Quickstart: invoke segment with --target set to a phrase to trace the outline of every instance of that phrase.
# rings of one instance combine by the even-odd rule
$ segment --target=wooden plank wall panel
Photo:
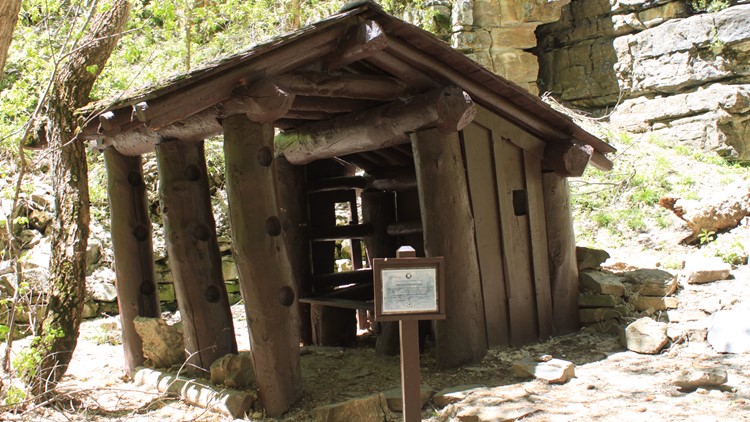
[[[547,237],[542,181],[541,176],[541,160],[524,151],[524,162],[527,191],[531,242],[531,246],[534,280],[534,288],[536,295],[539,329],[539,335],[543,340],[553,335],[553,319],[550,274],[549,267]]]
[[[531,248],[528,215],[515,216],[513,202],[513,190],[525,190],[524,151],[497,132],[493,130],[494,156],[497,171],[497,180],[504,254],[506,264],[506,273],[508,301],[510,320],[510,345],[522,345],[535,341],[538,337],[536,302],[533,280],[533,272],[531,258]]]
[[[492,135],[490,131],[476,123],[472,123],[463,130],[463,143],[476,237],[477,250],[479,261],[488,345],[492,347],[509,345],[508,315],[501,236],[499,208],[493,154]]]

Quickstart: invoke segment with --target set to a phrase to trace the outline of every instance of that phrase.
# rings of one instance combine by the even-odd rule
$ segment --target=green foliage
[[[723,262],[736,266],[740,265],[744,265],[748,263],[748,254],[743,244],[739,241],[734,241],[725,247],[721,247],[717,248],[715,255],[723,260]]]
[[[732,4],[727,0],[692,0],[690,4],[694,11],[699,12],[718,12],[727,8]]]
[[[715,233],[714,231],[710,231],[704,228],[700,231],[702,232],[698,234],[699,244],[703,245],[707,244],[714,240],[715,240]]]
[[[23,390],[13,384],[12,386],[10,386],[5,394],[5,406],[9,407],[13,407],[17,406],[23,402],[27,398],[26,394]]]

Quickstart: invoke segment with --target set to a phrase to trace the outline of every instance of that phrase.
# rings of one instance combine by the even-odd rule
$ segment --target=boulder
[[[580,308],[591,308],[612,307],[621,306],[625,304],[622,298],[608,295],[589,294],[583,293],[579,294],[579,298],[578,303]]]
[[[624,296],[625,292],[625,287],[620,276],[613,274],[595,270],[585,270],[580,272],[579,276],[580,288],[585,291],[597,294],[602,294],[616,296]]]
[[[648,296],[654,296],[661,297],[671,295],[676,290],[677,284],[677,279],[675,275],[667,271],[656,269],[637,269],[639,270],[630,271],[622,274],[622,280],[625,284],[629,293]]]
[[[402,388],[394,388],[383,393],[389,408],[391,411],[400,412],[403,412]],[[420,385],[420,398],[421,404],[420,408],[424,408],[424,407],[433,395],[434,391],[432,387],[425,385]]]
[[[719,258],[713,257],[711,258],[699,258],[687,260],[684,272],[683,279],[687,284],[699,284],[728,279],[731,272],[731,265],[724,262]]]
[[[679,388],[685,390],[694,390],[698,388],[709,388],[718,387],[726,383],[728,379],[726,370],[722,368],[716,368],[694,369],[685,369],[677,373],[673,379],[673,383]]]
[[[667,334],[667,323],[658,322],[648,317],[643,317],[628,325],[624,331],[625,345],[629,350],[639,353],[646,354],[656,354],[660,352],[669,341]]]
[[[740,309],[735,310],[725,310],[717,312],[712,316],[708,329],[707,340],[714,350],[721,353],[736,353],[738,354],[750,352],[750,310]]]
[[[371,422],[382,422],[386,420],[388,405],[382,394],[376,394],[365,397],[352,399],[343,402],[322,406],[315,408],[310,412],[315,421],[324,422],[348,422],[352,421]]]
[[[506,422],[515,421],[537,412],[540,409],[521,403],[506,402],[499,405],[489,406],[472,406],[464,409],[456,414],[457,420],[463,422]]]
[[[650,309],[656,311],[679,308],[679,299],[672,297],[637,296],[633,296],[628,299],[628,303],[637,311],[645,311]]]
[[[630,312],[628,308],[624,306],[620,306],[612,308],[608,307],[600,308],[587,308],[579,310],[579,321],[584,324],[604,321],[607,320],[629,316]]]
[[[604,250],[585,247],[578,247],[577,245],[576,250],[577,264],[579,270],[592,269],[600,267],[610,257],[609,253]]]
[[[472,393],[485,389],[483,385],[476,384],[465,385],[448,388],[438,391],[433,398],[433,402],[437,408],[442,408],[460,401],[464,399]]]
[[[86,278],[86,288],[87,296],[93,300],[101,302],[114,302],[117,298],[117,291],[115,285],[116,274],[111,269],[102,267],[98,269],[91,275]]]
[[[136,317],[134,320],[135,329],[141,338],[143,344],[142,348],[144,356],[151,367],[162,368],[167,368],[182,363],[185,359],[185,349],[181,324],[168,325],[165,321],[159,318]]]
[[[516,377],[532,377],[554,384],[563,384],[575,377],[575,366],[573,363],[559,359],[552,359],[545,361],[540,361],[530,358],[526,358],[513,364],[512,369]]]
[[[247,387],[253,384],[254,380],[253,360],[251,352],[241,352],[237,354],[228,354],[216,360],[210,367],[210,379],[212,384],[221,384],[227,387],[234,388],[238,388]]]

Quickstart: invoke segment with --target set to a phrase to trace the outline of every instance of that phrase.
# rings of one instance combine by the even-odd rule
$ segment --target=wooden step
[[[423,232],[422,222],[418,220],[411,221],[398,222],[390,224],[386,227],[386,231],[388,235],[393,236],[405,236],[415,234],[422,234]]]
[[[331,241],[347,239],[360,239],[372,235],[373,230],[371,224],[351,224],[353,225],[348,225],[325,227],[311,227],[309,232],[311,241]]]
[[[334,177],[314,180],[308,182],[307,187],[309,193],[313,193],[357,189],[364,189],[367,184],[367,179],[361,176],[342,176],[338,177]]]
[[[370,283],[371,284],[373,280],[373,273],[371,269],[341,272],[312,276],[311,281],[312,279],[313,294],[318,296],[332,292],[344,286],[361,285]]]

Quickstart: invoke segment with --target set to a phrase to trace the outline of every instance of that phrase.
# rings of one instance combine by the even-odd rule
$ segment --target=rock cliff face
[[[535,30],[540,24],[557,21],[560,17],[561,8],[571,0],[455,0],[452,5],[451,19],[452,25],[451,45],[484,66],[534,93],[539,93],[536,82],[539,70],[538,58],[528,50],[536,46],[537,41]]]
[[[561,21],[539,27],[536,33],[540,44],[535,49],[540,64],[539,83],[542,91],[550,91],[556,98],[575,107],[602,114],[611,113],[611,121],[626,130],[638,133],[650,133],[665,141],[679,142],[698,148],[713,150],[745,160],[750,159],[750,4],[750,0],[740,0],[718,12],[697,14],[690,2],[661,0],[574,0],[563,8]]]

